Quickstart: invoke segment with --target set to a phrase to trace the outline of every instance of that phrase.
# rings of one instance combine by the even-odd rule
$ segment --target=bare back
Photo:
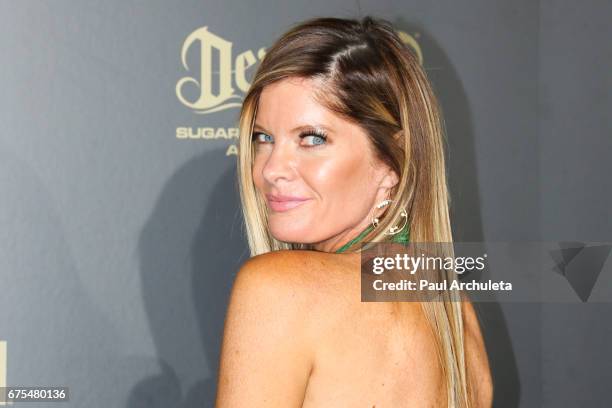
[[[434,338],[419,303],[360,302],[359,254],[310,254],[309,261],[302,263],[313,282],[313,310],[310,319],[316,332],[313,368],[309,377],[302,408],[314,408],[335,406],[384,407],[440,407],[446,404],[445,383],[437,357]],[[489,369],[480,331],[472,308],[468,305],[466,331],[466,352],[469,374],[484,386],[490,383]],[[490,406],[490,391],[477,389],[477,406]]]

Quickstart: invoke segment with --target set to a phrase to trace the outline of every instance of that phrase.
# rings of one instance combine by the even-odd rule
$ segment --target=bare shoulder
[[[313,327],[319,313],[312,313],[318,306],[313,297],[316,292],[316,277],[326,265],[325,257],[315,253],[308,254],[297,253],[307,251],[275,251],[250,258],[240,268],[234,280],[225,321],[220,363],[218,391],[215,407],[220,408],[241,406],[260,407],[280,407],[301,406],[309,377],[313,367],[315,342],[312,337],[316,331]]]
[[[240,269],[239,274],[243,278],[267,281],[271,284],[278,285],[287,289],[293,287],[302,289],[302,296],[313,296],[325,289],[333,290],[350,283],[355,284],[359,277],[358,271],[359,265],[357,257],[306,250],[279,250],[255,256],[246,261]]]
[[[341,313],[352,299],[358,304],[360,300],[359,278],[359,255],[333,254],[322,252],[303,250],[279,250],[255,256],[246,261],[239,271],[234,286],[241,287],[259,288],[262,293],[262,301],[276,302],[284,305],[283,312],[298,314],[304,325],[309,324],[308,328],[317,331],[336,314]]]
[[[471,302],[466,301],[462,303],[463,307],[467,373],[468,377],[473,385],[472,393],[476,402],[476,407],[491,407],[493,399],[493,385],[487,353],[478,317],[476,310]]]
[[[260,306],[275,307],[277,317],[282,314],[292,314],[294,318],[307,313],[312,294],[316,279],[313,273],[309,273],[315,265],[317,270],[321,269],[323,265],[318,265],[314,258],[318,258],[316,254],[306,254],[307,251],[299,251],[281,250],[255,256],[247,260],[240,268],[234,281],[230,303],[255,302]]]
[[[346,299],[342,292],[352,287],[356,291],[359,277],[358,270],[359,263],[355,264],[356,258],[314,251],[298,250],[279,250],[255,256],[247,260],[240,268],[234,281],[230,299],[230,309],[236,310],[247,307],[273,311],[275,320],[300,322],[300,333],[312,340],[313,324],[319,324],[333,311],[338,309],[336,302],[340,299]],[[359,299],[358,295],[352,297]],[[352,262],[346,261],[352,258]]]
[[[299,250],[277,250],[254,256],[248,259],[241,268],[240,272],[247,271],[257,271],[257,273],[264,274],[278,278],[284,278],[287,282],[292,282],[292,278],[296,278],[311,267],[331,259],[330,254],[313,251]]]

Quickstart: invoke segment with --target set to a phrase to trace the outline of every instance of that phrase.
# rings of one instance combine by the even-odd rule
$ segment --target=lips
[[[273,211],[278,212],[282,212],[290,210],[298,207],[311,199],[293,196],[278,195],[266,194],[267,201],[269,206]]]

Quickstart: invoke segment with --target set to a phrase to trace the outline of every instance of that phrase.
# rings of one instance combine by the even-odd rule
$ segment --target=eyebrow
[[[329,132],[331,132],[330,128],[324,125],[320,124],[314,124],[310,125],[301,125],[296,127],[291,130],[291,132],[295,132],[306,129],[320,128],[325,130]],[[256,123],[254,125],[254,129],[258,129],[264,132],[271,134],[272,132],[269,131],[262,126]]]

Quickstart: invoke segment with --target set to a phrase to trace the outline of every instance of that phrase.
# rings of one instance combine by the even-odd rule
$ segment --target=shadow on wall
[[[407,22],[400,18],[393,21],[393,26],[413,36],[418,33],[417,41],[424,53],[423,65],[428,77],[432,83],[442,109],[447,142],[446,147],[448,181],[451,195],[451,218],[454,242],[484,241],[480,204],[480,196],[476,163],[475,141],[470,106],[460,78],[444,51],[428,33],[424,28],[417,24]],[[499,304],[491,302],[474,304],[480,319],[494,380],[495,394],[494,407],[519,407],[520,393],[520,386],[516,361],[506,320]]]
[[[213,150],[188,162],[174,174],[166,184],[140,237],[139,250],[144,301],[162,372],[158,375],[143,379],[134,388],[127,402],[127,407],[163,407],[200,408],[213,406],[216,389],[216,380],[224,320],[230,289],[239,266],[250,256],[243,235],[238,193],[235,182],[235,156],[226,157],[224,150]],[[220,178],[214,177],[223,171]]]
[[[0,144],[0,252],[0,277],[3,282],[0,309],[4,312],[0,324],[0,340],[7,340],[7,385],[39,386],[44,385],[68,386],[69,400],[65,406],[76,407],[103,407],[120,406],[128,392],[131,379],[154,368],[146,359],[122,355],[122,336],[92,298],[89,288],[83,285],[81,277],[92,271],[79,271],[58,203],[55,199],[51,188],[33,167]],[[84,219],[87,230],[95,232],[95,228],[90,228],[89,219]]]

